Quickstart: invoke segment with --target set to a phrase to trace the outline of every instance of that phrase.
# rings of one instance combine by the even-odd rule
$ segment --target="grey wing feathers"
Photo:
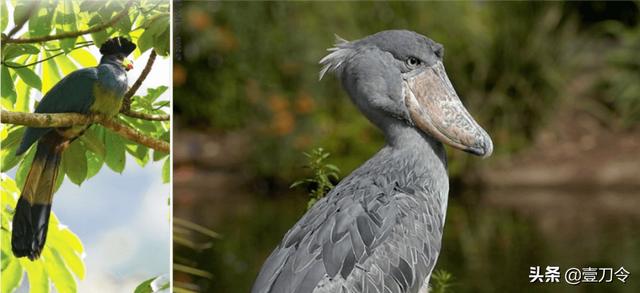
[[[438,196],[430,196],[426,190],[399,190],[393,182],[378,185],[374,182],[361,182],[349,185],[346,179],[330,195],[317,202],[285,236],[282,242],[268,258],[257,279],[251,292],[418,292],[434,266],[440,247],[444,215]]]

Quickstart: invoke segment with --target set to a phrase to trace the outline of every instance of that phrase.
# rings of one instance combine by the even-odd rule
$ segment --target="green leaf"
[[[8,24],[8,12],[7,5],[5,0],[2,0],[0,3],[1,7],[0,8],[0,32],[4,32]]]
[[[35,13],[32,14],[29,20],[29,35],[32,37],[48,35],[51,31],[53,27],[52,22],[55,12],[55,8],[56,3],[52,2],[42,1],[40,3],[40,7],[36,9]]]
[[[39,292],[45,293],[50,291],[50,284],[48,275],[42,262],[40,261],[33,262],[25,259],[23,259],[20,261],[27,274],[29,284],[30,292]]]
[[[158,161],[168,156],[170,154],[156,150],[154,150],[153,153],[153,161]]]
[[[158,44],[157,39],[158,37],[163,38],[162,34],[169,29],[169,15],[163,13],[152,19],[149,23],[146,29],[143,33],[138,40],[138,45],[140,52],[144,52]],[[156,52],[162,56],[166,52]],[[167,41],[167,48],[168,46],[168,39]]]
[[[156,123],[153,121],[138,119],[133,118],[129,117],[124,117],[123,119],[126,123],[127,124],[137,129],[146,134],[153,133],[156,131]]]
[[[2,148],[0,148],[0,171],[5,172],[13,168],[22,158],[15,155],[15,152],[19,145],[22,139],[23,133],[24,135],[25,128],[21,126],[17,127],[13,127],[9,128],[7,137],[2,140]]]
[[[145,52],[153,46],[153,35],[149,30],[145,30],[139,38],[137,44],[139,49],[141,53]]]
[[[52,58],[42,64],[42,70],[43,74],[42,83],[42,92],[45,93],[49,91],[61,78],[60,72],[56,63]],[[50,57],[50,53],[45,53],[46,57]]]
[[[126,161],[125,152],[125,145],[123,139],[118,135],[109,130],[105,129],[105,142],[106,150],[105,162],[110,168],[116,172],[120,173],[124,170]]]
[[[9,265],[11,260],[9,254],[6,254],[4,250],[0,251],[0,271],[4,271],[8,266]],[[10,238],[6,240],[10,241]],[[3,240],[4,242],[4,239]]]
[[[17,289],[21,282],[22,281],[23,271],[19,261],[13,259],[8,265],[6,269],[1,272],[1,280],[2,278],[1,287],[1,292],[12,292]]]
[[[170,30],[168,24],[164,32],[157,36],[154,40],[154,48],[157,54],[161,56],[168,56],[170,52]]]
[[[56,177],[56,182],[54,188],[54,194],[59,189],[63,182],[65,177],[65,172],[64,168],[59,168],[58,173]]]
[[[69,146],[63,153],[62,160],[62,164],[64,171],[66,175],[74,184],[79,185],[86,179],[87,175],[87,161],[85,148],[82,146],[81,141],[77,140],[72,143]]]
[[[168,158],[163,162],[162,175],[163,183],[169,183],[170,181],[170,171],[171,167],[170,158]]]
[[[28,54],[33,55],[39,54],[40,50],[35,46],[27,44],[7,44],[3,52],[3,57],[5,61],[11,60],[22,55]]]
[[[91,37],[97,47],[100,47],[109,37],[109,35],[106,30],[101,30],[101,31],[94,33],[91,34]],[[90,26],[97,25],[101,23],[102,23],[102,17],[97,14],[93,17],[92,17],[89,23]]]
[[[16,173],[16,184],[19,186],[24,186],[24,185],[26,178],[31,166],[31,164],[35,155],[36,149],[36,147],[32,147],[27,153],[23,155],[25,157],[24,158],[21,162]]]
[[[14,25],[19,25],[19,22],[28,16],[31,4],[30,1],[21,1],[15,5],[13,15]]]
[[[84,67],[92,67],[97,65],[98,63],[96,59],[86,48],[81,48],[83,49],[77,49],[72,51],[69,55],[77,62]]]
[[[21,68],[15,68],[13,69],[24,82],[28,85],[40,91],[42,90],[42,82],[39,76],[31,69],[27,67],[23,67]],[[7,62],[8,65],[11,62]]]
[[[56,18],[56,33],[70,32],[77,31],[76,16],[74,12],[74,4],[72,0],[63,0],[59,5],[58,12]],[[60,46],[64,51],[68,53],[75,46],[77,38],[65,38],[59,40]]]
[[[31,103],[31,99],[30,94],[33,87],[28,85],[22,78],[17,78],[19,79],[15,79],[15,87],[17,96],[13,108],[14,111],[26,112],[30,112]],[[31,59],[36,60],[38,59],[38,55],[25,55],[27,56],[17,58],[16,61],[22,63],[20,64],[25,64],[31,61]],[[16,77],[16,75],[13,76]]]
[[[85,275],[86,269],[81,256],[84,252],[84,248],[77,235],[66,228],[58,229],[52,234],[50,246],[55,248],[55,249],[63,259],[67,267],[80,279],[84,279]]]
[[[98,11],[104,4],[104,2],[100,1],[81,1],[80,6],[80,11],[93,12]]]
[[[153,102],[165,92],[168,88],[167,86],[160,86],[156,88],[148,88],[147,90],[147,94],[142,98],[150,103]]]
[[[1,67],[0,65],[1,77],[1,81],[0,96],[4,98],[7,98],[13,102],[11,103],[15,103],[16,97],[16,93],[12,77],[11,76],[7,67],[2,65]]]
[[[65,76],[71,73],[76,70],[77,70],[77,66],[72,62],[70,58],[65,55],[61,55],[55,58],[55,59],[62,72],[63,75]]]
[[[134,293],[153,293],[151,286],[151,282],[155,279],[155,277],[144,281],[135,288]]]
[[[104,159],[106,154],[106,150],[104,142],[104,128],[98,125],[93,125],[88,129],[84,133],[79,139],[84,143],[85,147],[93,153],[99,158]]]
[[[124,35],[128,34],[131,30],[132,26],[132,23],[129,15],[127,15],[123,17],[117,22],[116,22],[114,26],[120,34]]]
[[[149,150],[147,147],[135,144],[126,144],[126,148],[127,152],[131,154],[136,160],[136,161],[139,165],[143,167],[147,164],[149,160],[149,155],[148,157]]]
[[[104,159],[100,158],[96,155],[92,154],[87,154],[87,164],[88,170],[87,179],[91,178],[97,174],[101,169],[104,164]]]
[[[55,250],[49,249],[45,249],[43,254],[46,270],[55,287],[57,292],[77,292],[77,286],[76,281],[70,271],[65,264],[62,258],[59,253]]]

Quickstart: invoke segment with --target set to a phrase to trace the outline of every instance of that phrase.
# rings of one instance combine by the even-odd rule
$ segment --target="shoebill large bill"
[[[462,104],[445,71],[443,64],[443,46],[422,35],[410,31],[393,30],[380,32],[356,41],[349,42],[342,40],[319,62],[324,66],[320,73],[321,78],[326,72],[335,72],[352,101],[363,114],[384,133],[386,143],[378,153],[345,178],[325,197],[320,200],[288,231],[279,245],[266,260],[253,287],[253,293],[282,292],[426,292],[431,274],[440,251],[449,189],[444,144],[485,158],[492,153],[492,141],[488,135],[473,119]]]
[[[15,155],[20,155],[26,152],[33,144],[37,144],[35,155],[15,210],[12,226],[12,251],[16,257],[27,257],[31,260],[38,259],[45,245],[55,183],[64,150],[87,129],[90,125],[78,125],[73,127],[53,128],[27,128]],[[76,70],[62,79],[45,94],[35,109],[35,113],[65,113],[100,114],[114,117],[120,110],[124,95],[128,87],[126,71],[132,69],[132,63],[126,58],[137,46],[124,37],[115,37],[100,46],[101,60],[98,66]]]

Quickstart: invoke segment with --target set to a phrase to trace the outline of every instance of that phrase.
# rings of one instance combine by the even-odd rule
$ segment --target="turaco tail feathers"
[[[128,39],[124,37],[115,37],[108,40],[100,46],[100,53],[103,55],[124,54],[122,55],[127,56],[130,54],[136,49],[136,45]]]
[[[13,252],[16,257],[27,257],[31,260],[37,259],[43,250],[47,235],[52,198],[59,166],[61,161],[62,153],[68,144],[62,137],[53,132],[44,137],[37,147],[36,153],[26,179],[24,187],[15,209],[15,213],[13,218],[11,244]]]

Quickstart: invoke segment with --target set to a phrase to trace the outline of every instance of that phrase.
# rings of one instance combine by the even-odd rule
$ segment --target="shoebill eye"
[[[421,63],[421,62],[418,58],[414,57],[409,57],[406,61],[407,65],[412,68],[414,68],[420,65]]]

